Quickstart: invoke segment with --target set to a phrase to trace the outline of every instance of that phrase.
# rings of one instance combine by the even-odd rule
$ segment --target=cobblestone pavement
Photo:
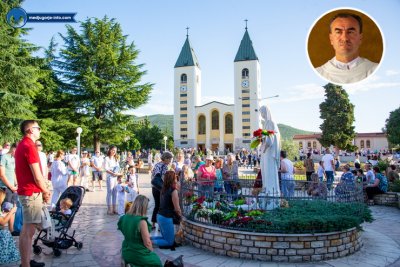
[[[400,266],[400,210],[397,208],[377,206],[371,207],[375,219],[374,223],[368,223],[363,226],[365,231],[363,235],[364,245],[359,252],[347,257],[315,263],[271,263],[239,259],[215,255],[187,245],[178,248],[174,251],[155,249],[155,252],[159,255],[163,262],[167,259],[172,259],[180,255],[184,255],[185,266],[189,267],[196,266],[204,266],[208,267],[219,266],[240,267],[251,266],[322,266],[326,267],[357,266],[373,267],[384,266]],[[76,216],[70,231],[75,230],[76,239],[83,242],[83,247],[80,251],[73,247],[62,251],[62,255],[57,258],[52,255],[52,249],[40,244],[43,249],[42,254],[33,256],[34,260],[46,262],[46,266],[75,266],[102,266],[106,267],[121,266],[120,250],[123,237],[117,229],[118,216],[106,215],[105,198],[105,191],[87,192],[82,206]],[[151,193],[150,176],[146,174],[139,174],[140,193],[152,198]],[[5,265],[9,267],[20,266],[18,264]],[[149,209],[149,214],[153,208],[152,200]]]

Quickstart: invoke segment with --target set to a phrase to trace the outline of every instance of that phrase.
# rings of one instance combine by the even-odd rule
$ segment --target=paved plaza
[[[370,267],[387,266],[400,266],[400,210],[396,208],[379,206],[371,206],[375,222],[363,224],[364,231],[363,235],[364,245],[359,252],[347,257],[315,263],[273,263],[239,259],[212,254],[187,245],[178,248],[174,251],[154,249],[163,262],[167,259],[172,259],[184,254],[184,262],[186,267],[199,266],[211,267],[216,266],[227,266],[231,267],[242,266],[325,266],[329,267],[360,266]],[[34,260],[46,262],[46,266],[102,266],[106,267],[121,266],[121,260],[120,252],[123,236],[117,229],[118,216],[111,216],[106,214],[105,191],[86,192],[82,207],[76,216],[70,231],[75,230],[76,239],[83,242],[83,250],[78,250],[74,247],[62,251],[62,255],[58,258],[53,257],[51,250],[40,243],[44,252],[38,256],[34,256]],[[152,199],[151,193],[150,174],[139,174],[140,193],[145,195]],[[148,212],[152,212],[152,201]],[[4,266],[20,266],[18,264]]]

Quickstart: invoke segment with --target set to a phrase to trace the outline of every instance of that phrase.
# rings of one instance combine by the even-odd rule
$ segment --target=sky
[[[306,49],[308,34],[313,25],[323,14],[338,8],[350,8],[359,10],[368,15],[378,24],[384,39],[384,54],[378,69],[373,76],[357,84],[343,86],[349,94],[350,101],[355,105],[355,132],[380,132],[390,112],[400,107],[400,33],[397,28],[400,23],[400,0],[301,0],[282,0],[278,1],[264,0],[217,0],[187,1],[181,0],[158,1],[154,0],[26,0],[22,6],[28,12],[77,12],[75,18],[80,22],[92,17],[102,18],[106,15],[120,23],[124,34],[128,35],[128,41],[134,43],[140,52],[136,64],[145,64],[143,70],[147,71],[141,82],[155,83],[149,102],[131,113],[138,116],[158,114],[173,114],[174,66],[186,38],[186,27],[189,27],[189,39],[198,59],[202,72],[202,105],[211,101],[218,101],[230,104],[234,102],[233,62],[245,30],[245,19],[248,19],[248,31],[261,66],[261,97],[279,95],[279,97],[263,100],[260,104],[268,104],[276,121],[300,129],[317,132],[322,121],[319,117],[319,104],[324,101],[324,86],[328,82],[316,74],[310,63]],[[65,34],[66,28],[64,23],[29,23],[24,26],[32,29],[26,39],[40,47],[47,47],[52,36],[63,46],[58,33]],[[79,28],[79,23],[70,23],[74,27]]]

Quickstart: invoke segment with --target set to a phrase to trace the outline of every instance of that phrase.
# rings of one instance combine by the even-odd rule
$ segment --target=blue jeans
[[[157,214],[157,222],[160,228],[162,236],[155,236],[150,238],[153,242],[153,243],[159,246],[171,246],[174,244],[175,236],[174,229],[173,220],[174,219],[165,217],[159,214]]]
[[[203,196],[204,196],[208,199],[209,198],[213,198],[214,188],[214,186],[212,185],[205,185],[199,184],[198,188],[200,192],[200,195]]]
[[[282,192],[284,197],[294,197],[295,185],[295,184],[294,180],[287,180],[283,179],[281,180],[282,184]]]
[[[327,188],[329,191],[332,187],[333,182],[334,178],[333,171],[325,171],[327,179]]]
[[[235,200],[237,199],[238,191],[237,187],[235,185],[236,182],[232,181],[225,181],[224,183],[224,187],[229,199]]]

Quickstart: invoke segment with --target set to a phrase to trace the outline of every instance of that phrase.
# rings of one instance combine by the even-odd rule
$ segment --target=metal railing
[[[289,184],[281,185],[280,190],[272,190],[265,192],[260,188],[254,188],[255,180],[246,178],[235,181],[222,182],[204,181],[185,181],[181,182],[180,196],[183,213],[186,219],[204,224],[237,230],[254,232],[289,233],[307,233],[324,232],[341,228],[346,223],[340,220],[349,220],[355,227],[363,222],[362,216],[365,211],[363,185],[359,184],[334,184],[330,190],[326,188],[325,182],[318,186],[311,182],[294,180]],[[324,215],[325,220],[318,217],[324,213],[330,210],[333,211]],[[282,186],[289,187],[289,190],[285,190],[285,196],[282,190]]]

